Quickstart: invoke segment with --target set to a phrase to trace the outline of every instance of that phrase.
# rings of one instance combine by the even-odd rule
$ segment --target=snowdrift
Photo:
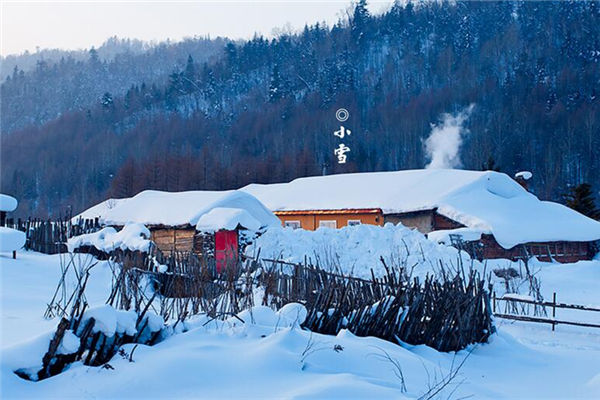
[[[17,230],[5,227],[0,227],[0,252],[9,252],[13,251],[18,250],[24,246],[26,241],[26,237],[25,233]]]

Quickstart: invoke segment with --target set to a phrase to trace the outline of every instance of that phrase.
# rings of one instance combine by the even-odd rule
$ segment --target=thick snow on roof
[[[78,220],[82,219],[84,220],[89,219],[93,219],[101,217],[107,213],[110,210],[128,200],[127,198],[120,199],[116,199],[110,198],[98,204],[87,209],[81,213],[76,216],[72,218],[73,223],[77,223]]]
[[[18,204],[17,200],[13,197],[8,195],[2,194],[0,194],[0,211],[8,212],[12,212],[16,209]]]
[[[471,228],[493,234],[500,245],[507,249],[521,243],[559,240],[576,241],[600,240],[600,223],[584,216],[560,204],[540,200],[524,189],[506,174],[490,171],[478,171],[434,169],[386,172],[359,173],[300,178],[289,183],[268,185],[252,184],[240,189],[255,196],[273,211],[379,208],[386,214],[409,212],[437,208],[439,213]]]
[[[200,217],[196,226],[196,230],[200,231],[209,232],[221,229],[231,230],[235,229],[238,225],[250,230],[258,231],[261,228],[262,224],[247,211],[245,209],[235,208],[229,208],[217,207],[204,214]],[[280,225],[279,220],[276,225]]]
[[[175,226],[188,225],[195,226],[201,222],[202,228],[207,230],[232,229],[231,224],[238,221],[246,229],[257,229],[262,226],[280,225],[278,218],[254,197],[249,194],[238,191],[203,191],[167,192],[148,190],[139,193],[132,198],[120,200],[117,205],[109,209],[100,210],[100,221],[106,225],[124,225],[130,222],[142,224],[149,226],[156,225]],[[82,214],[89,214],[96,205]],[[245,223],[253,226],[244,226]]]

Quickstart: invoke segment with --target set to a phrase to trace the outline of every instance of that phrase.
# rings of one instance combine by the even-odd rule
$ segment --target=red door
[[[229,230],[222,230],[215,233],[215,251],[216,267],[217,273],[221,273],[227,266],[231,267],[236,266],[238,254],[238,234],[236,230],[231,231]]]

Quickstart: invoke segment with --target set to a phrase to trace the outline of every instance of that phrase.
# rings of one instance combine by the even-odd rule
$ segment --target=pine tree
[[[190,93],[197,89],[196,78],[196,71],[194,61],[191,55],[188,55],[186,66],[182,76],[183,82],[183,86],[185,93]]]
[[[112,107],[114,103],[113,97],[109,92],[105,92],[101,99],[101,103],[104,109],[108,109]]]
[[[600,209],[597,208],[591,185],[587,183],[583,183],[570,188],[570,192],[565,196],[566,204],[569,207],[593,219],[600,220]]]
[[[482,164],[481,170],[486,171],[493,171],[500,172],[500,166],[497,165],[495,159],[491,156],[489,156],[487,162],[483,163]]]
[[[369,20],[370,16],[369,12],[367,8],[367,0],[359,0],[355,7],[353,15],[351,22],[351,29],[353,37],[356,43],[360,45],[366,43],[367,28],[369,25]]]
[[[275,102],[280,99],[285,97],[285,91],[283,79],[278,65],[275,64],[272,71],[271,79],[269,89],[269,102]]]

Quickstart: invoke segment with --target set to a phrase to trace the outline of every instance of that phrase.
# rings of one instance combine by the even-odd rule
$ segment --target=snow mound
[[[26,237],[25,233],[20,231],[5,227],[0,227],[0,252],[11,252],[19,249],[23,247],[26,241]]]
[[[18,202],[14,197],[7,195],[4,194],[0,194],[0,211],[6,212],[10,212],[14,211],[17,207],[18,206]]]
[[[130,223],[124,226],[122,230],[118,232],[113,227],[106,227],[97,232],[73,237],[68,239],[67,246],[69,251],[72,252],[76,249],[85,246],[91,246],[101,251],[109,253],[116,249],[147,252],[150,248],[151,243],[150,238],[150,231],[144,225],[136,223]]]
[[[90,318],[94,318],[95,322],[93,332],[101,332],[109,338],[116,334],[134,336],[138,331],[136,326],[138,315],[135,311],[118,310],[109,305],[104,305],[89,309],[85,312],[79,329],[82,330],[85,325]],[[151,311],[147,311],[140,325],[146,333],[153,333],[161,330],[164,326],[164,321],[162,317]]]
[[[305,306],[301,304],[297,303],[288,303],[281,308],[278,312],[281,317],[286,319],[287,321],[292,323],[292,325],[301,325],[306,320],[307,314],[307,310]]]
[[[452,247],[438,245],[416,230],[407,228],[400,224],[396,225],[389,223],[382,227],[365,224],[338,229],[320,228],[314,231],[286,228],[270,228],[246,249],[246,254],[251,257],[260,250],[260,258],[274,258],[293,263],[303,263],[306,256],[313,263],[318,263],[322,268],[336,267],[344,273],[370,279],[372,268],[376,275],[383,275],[385,270],[380,260],[382,256],[389,266],[405,265],[416,276],[424,276],[428,273],[435,273],[440,261],[448,265],[456,266],[460,259],[464,265],[469,266],[472,261],[467,254]],[[482,266],[477,261],[473,261],[478,266]]]
[[[300,326],[305,320],[307,316],[307,310],[304,305],[297,303],[288,303],[276,312],[268,306],[256,306],[238,313],[236,317],[229,318],[229,321],[237,325],[240,320],[247,324],[265,327],[270,327],[287,328]]]

